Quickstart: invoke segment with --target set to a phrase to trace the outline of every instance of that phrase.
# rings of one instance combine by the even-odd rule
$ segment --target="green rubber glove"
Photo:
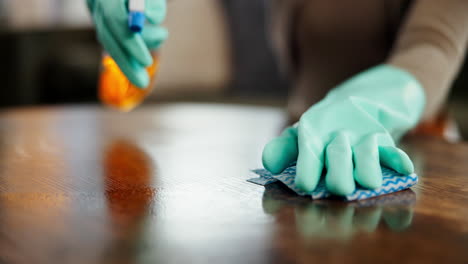
[[[160,26],[166,15],[166,0],[147,0],[145,10],[146,21],[150,22],[146,24],[141,34],[132,32],[129,28],[128,23],[128,0],[87,0],[88,6],[95,24],[98,39],[104,48],[119,66],[120,69],[133,84],[141,88],[147,87],[150,80],[145,68],[153,63],[153,60],[150,51],[159,47],[168,38],[168,33],[166,29]]]
[[[380,187],[382,183],[381,164],[403,174],[413,173],[414,167],[408,156],[394,145],[407,131],[415,126],[421,117],[425,103],[425,95],[421,85],[411,74],[392,66],[386,65],[379,65],[354,77],[335,88],[320,102],[309,109],[301,118],[298,124],[285,130],[281,136],[273,140],[266,145],[263,152],[263,163],[265,168],[276,175],[293,163],[297,161],[297,175],[295,181],[297,187],[306,192],[312,192],[316,187],[324,169],[327,171],[325,180],[327,188],[336,195],[347,195],[352,193],[356,186],[355,181],[365,188],[374,189]]]

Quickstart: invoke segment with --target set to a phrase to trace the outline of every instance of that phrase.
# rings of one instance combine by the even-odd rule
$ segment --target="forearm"
[[[439,111],[446,98],[452,83],[462,64],[468,42],[468,2],[464,0],[420,0],[415,2],[400,33],[393,51],[388,59],[388,63],[403,69],[413,74],[422,84],[426,93],[427,102],[422,119],[429,119]]]

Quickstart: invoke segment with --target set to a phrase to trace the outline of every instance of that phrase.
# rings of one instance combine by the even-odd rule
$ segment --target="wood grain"
[[[380,263],[467,263],[468,256],[468,144],[452,144],[415,137],[407,140],[404,147],[414,160],[421,182],[411,190],[360,202],[348,204],[338,201],[314,201],[296,196],[277,183],[266,188],[248,183],[249,169],[261,166],[260,157],[263,145],[279,132],[285,121],[285,113],[275,108],[198,104],[173,104],[139,109],[133,113],[122,114],[91,106],[75,107],[19,109],[0,112],[0,263],[311,263],[375,262]]]

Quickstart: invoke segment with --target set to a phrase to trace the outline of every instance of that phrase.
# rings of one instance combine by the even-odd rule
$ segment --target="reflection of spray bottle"
[[[150,78],[150,85],[144,89],[139,88],[132,84],[121,71],[115,61],[108,55],[104,54],[101,64],[101,72],[99,82],[99,97],[102,102],[112,107],[122,111],[130,111],[139,105],[150,93],[154,86],[155,76],[159,68],[159,60],[157,52],[152,52],[153,64],[146,69]],[[143,29],[145,21],[144,10],[145,0],[129,0],[129,29],[136,33],[140,33]]]

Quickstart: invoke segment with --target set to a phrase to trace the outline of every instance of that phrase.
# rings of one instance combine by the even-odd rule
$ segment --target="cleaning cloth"
[[[396,192],[407,189],[415,185],[418,181],[418,176],[415,174],[403,175],[382,166],[383,182],[382,187],[372,190],[364,188],[358,185],[356,186],[356,190],[352,194],[342,197],[347,201],[363,200],[366,199]],[[296,175],[296,166],[291,166],[282,172],[281,174],[275,175],[264,169],[258,169],[251,171],[259,177],[253,178],[247,181],[264,186],[279,181],[299,195],[304,196],[311,196],[312,199],[322,199],[335,196],[327,190],[323,176],[316,189],[310,193],[306,193],[299,190],[294,183]]]

